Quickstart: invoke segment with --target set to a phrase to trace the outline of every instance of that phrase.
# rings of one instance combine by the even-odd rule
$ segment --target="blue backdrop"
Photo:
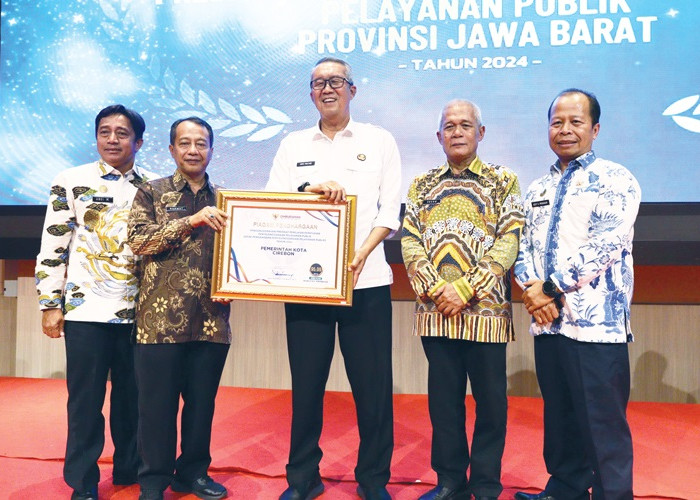
[[[0,205],[46,203],[50,181],[59,170],[95,159],[94,116],[104,106],[118,101],[141,112],[148,123],[144,145],[137,157],[142,166],[166,175],[175,168],[167,150],[169,126],[175,119],[193,114],[206,118],[216,130],[215,155],[209,171],[216,183],[235,189],[262,189],[279,142],[288,132],[313,125],[319,117],[309,98],[309,71],[316,60],[327,55],[345,58],[352,64],[358,92],[352,104],[353,118],[383,126],[397,137],[404,165],[404,192],[413,176],[444,161],[435,134],[439,112],[446,101],[459,96],[480,104],[487,131],[479,150],[482,159],[510,166],[519,174],[523,190],[555,160],[547,144],[547,108],[558,91],[574,85],[597,93],[602,105],[601,132],[594,146],[598,155],[624,164],[634,172],[643,187],[644,201],[700,201],[697,157],[700,152],[700,11],[695,0],[292,0],[91,0],[60,2],[52,0],[2,0],[1,35],[2,126],[0,130],[1,172]]]

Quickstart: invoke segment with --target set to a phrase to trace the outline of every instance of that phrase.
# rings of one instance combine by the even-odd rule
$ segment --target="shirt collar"
[[[173,175],[173,183],[177,191],[183,191],[188,185],[187,181],[178,169],[177,169]],[[207,173],[205,173],[205,182],[202,188],[211,191],[213,191],[212,187],[209,181],[209,177]]]
[[[469,164],[465,170],[468,170],[478,176],[481,176],[483,171],[483,163],[477,155],[473,161]],[[452,173],[448,162],[446,161],[439,169],[438,175],[442,176],[448,173]]]
[[[584,169],[594,162],[596,160],[596,156],[594,150],[590,150],[577,158],[569,162],[566,169],[579,167]],[[559,159],[551,165],[550,170],[552,172],[556,172],[561,173],[559,166]]]
[[[352,137],[355,132],[357,127],[356,123],[351,117],[348,123],[345,128],[337,132],[335,136],[345,136]],[[324,139],[331,140],[321,131],[320,124],[320,119],[316,125],[315,130],[313,135],[313,139],[316,140]]]
[[[133,176],[139,179],[143,178],[142,168],[138,165],[135,162],[130,170],[123,174],[118,170],[107,163],[102,159],[101,159],[96,163],[100,173],[100,177],[106,177],[112,175],[123,176],[128,179],[133,173]]]
[[[144,179],[144,177],[143,168],[139,165],[135,163],[134,164],[132,170],[135,176],[140,179]]]

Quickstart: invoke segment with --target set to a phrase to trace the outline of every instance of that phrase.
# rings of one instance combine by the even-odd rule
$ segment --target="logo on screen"
[[[671,116],[675,123],[682,128],[691,132],[700,133],[700,119],[687,115],[700,116],[700,95],[694,95],[692,96],[684,97],[669,105],[663,113],[663,116]],[[687,112],[693,109],[692,113]]]

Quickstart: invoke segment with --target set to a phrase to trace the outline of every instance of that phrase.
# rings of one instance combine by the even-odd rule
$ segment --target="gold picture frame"
[[[217,194],[217,207],[229,214],[226,226],[215,238],[212,284],[212,298],[236,299],[350,306],[352,302],[353,280],[352,272],[347,269],[354,256],[356,196],[348,195],[345,202],[333,203],[316,194],[229,190],[220,190]]]

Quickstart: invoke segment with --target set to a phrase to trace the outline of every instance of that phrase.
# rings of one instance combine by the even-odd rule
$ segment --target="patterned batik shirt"
[[[188,218],[207,206],[216,206],[216,191],[207,178],[204,185],[195,195],[181,173],[177,170],[174,175],[145,184],[139,190],[135,197],[128,225],[128,241],[135,254],[143,256],[143,275],[141,280],[136,325],[136,342],[144,344],[177,343],[196,341],[208,341],[218,343],[231,343],[231,334],[229,324],[230,305],[213,302],[210,296],[215,231],[208,226],[192,227]]]
[[[514,339],[510,298],[510,269],[516,259],[523,218],[518,178],[509,168],[486,163],[476,159],[459,174],[454,174],[447,164],[416,177],[409,190],[402,232],[402,251],[410,282],[417,296],[413,334],[421,336],[437,336],[481,342],[506,342]],[[432,299],[439,288],[450,282],[466,304],[459,315],[447,317],[440,313]]]
[[[515,268],[516,279],[520,285],[532,279],[545,280],[549,278],[565,293],[560,317],[552,323],[540,326],[533,322],[530,329],[532,334],[561,334],[578,341],[605,343],[623,343],[633,340],[629,317],[633,286],[633,268],[632,251],[633,229],[641,198],[641,189],[633,175],[622,165],[598,158],[592,150],[569,163],[563,174],[556,163],[550,167],[550,172],[531,184],[525,198],[526,223]]]
[[[64,170],[53,179],[35,272],[36,284],[41,310],[62,308],[67,320],[92,322],[133,323],[138,288],[137,267],[138,260],[126,244],[128,214],[139,185],[155,176],[135,165],[130,171],[123,175],[117,170],[100,160],[92,163]]]

